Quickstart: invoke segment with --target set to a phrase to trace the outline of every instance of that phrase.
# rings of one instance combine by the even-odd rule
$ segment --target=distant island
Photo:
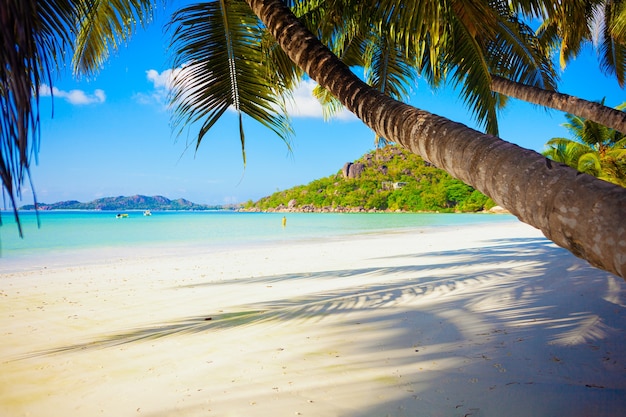
[[[228,209],[232,207],[197,204],[184,199],[171,200],[162,196],[150,196],[136,195],[128,197],[123,196],[102,198],[94,200],[90,202],[80,202],[75,200],[58,202],[49,204],[45,203],[38,203],[37,206],[33,205],[27,205],[20,207],[20,210],[96,210],[111,211],[144,210],[166,211],[173,210],[200,211]]]

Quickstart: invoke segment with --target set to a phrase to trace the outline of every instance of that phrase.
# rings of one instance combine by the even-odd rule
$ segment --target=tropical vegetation
[[[562,125],[570,132],[573,139],[559,137],[553,138],[545,144],[547,149],[542,153],[552,160],[565,164],[581,172],[586,173],[626,188],[626,135],[620,132],[597,123],[571,114],[566,114],[568,122]],[[616,107],[619,111],[626,108],[626,103]]]
[[[472,0],[359,2],[352,0],[318,0],[296,1],[262,0],[218,0],[186,5],[174,14],[172,24],[174,64],[177,74],[172,95],[176,126],[199,125],[197,145],[229,106],[238,111],[241,146],[245,152],[244,115],[269,127],[288,143],[291,131],[284,105],[286,96],[305,73],[320,84],[322,98],[331,96],[370,126],[378,137],[401,145],[487,195],[563,247],[605,269],[626,277],[626,230],[614,227],[626,217],[626,191],[589,176],[581,177],[570,168],[546,162],[543,156],[402,103],[418,75],[433,85],[454,84],[487,133],[497,133],[497,111],[506,104],[506,97],[491,90],[499,79],[538,90],[543,98],[558,82],[551,58],[552,47],[561,41],[561,50],[575,51],[578,46],[588,42],[587,29],[598,11],[611,12],[603,27],[606,42],[597,48],[617,58],[600,66],[620,78],[625,40],[626,4],[615,0],[587,0],[576,2],[545,0]],[[13,203],[28,175],[28,167],[38,145],[38,89],[68,54],[74,55],[74,68],[81,73],[96,72],[112,48],[125,41],[138,25],[149,22],[156,1],[140,0],[103,1],[99,0],[0,0],[3,65],[0,75],[2,118],[0,172],[4,188]],[[534,18],[545,24],[545,34],[533,32],[526,22]],[[368,84],[351,72],[350,67],[364,68]],[[580,222],[580,213],[596,213],[594,222]],[[571,113],[591,118],[582,112],[584,105],[579,102]],[[595,107],[592,112],[614,110]]]
[[[248,210],[274,211],[279,210],[306,211],[392,211],[429,212],[474,212],[487,210],[495,206],[494,202],[483,194],[423,160],[422,158],[400,147],[390,145],[370,152],[352,163],[348,163],[334,175],[315,180],[310,183],[274,193],[255,202],[249,201],[244,208]],[[350,174],[349,167],[360,167],[355,176]]]

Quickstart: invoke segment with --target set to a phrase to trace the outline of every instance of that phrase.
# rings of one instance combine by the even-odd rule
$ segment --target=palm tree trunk
[[[394,141],[484,193],[509,210],[522,221],[540,229],[549,239],[596,266],[626,278],[626,189],[610,184],[551,161],[533,151],[524,149],[493,136],[480,133],[463,125],[393,100],[365,84],[309,32],[280,0],[247,0],[253,11],[265,24],[291,59],[321,85],[328,89],[349,109],[378,134]]]
[[[595,102],[588,101],[580,98],[519,83],[497,76],[492,76],[492,82],[491,87],[492,91],[521,100],[558,110],[591,120],[602,125],[609,127],[626,134],[626,112],[620,111]]]

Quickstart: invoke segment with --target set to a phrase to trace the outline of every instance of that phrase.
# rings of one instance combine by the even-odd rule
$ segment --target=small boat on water
[[[128,218],[129,216],[129,214],[125,213],[120,213],[116,215],[116,218]]]
[[[152,214],[150,210],[145,210],[143,213],[144,216],[151,216]]]

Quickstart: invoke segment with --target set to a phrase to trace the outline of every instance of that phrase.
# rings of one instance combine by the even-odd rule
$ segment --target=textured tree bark
[[[492,82],[491,87],[492,91],[528,102],[573,114],[580,117],[591,120],[602,125],[612,128],[626,134],[626,113],[603,105],[558,92],[550,91],[511,81],[501,77],[492,76]]]
[[[330,91],[365,123],[380,135],[396,142],[489,196],[523,221],[541,230],[549,239],[596,266],[626,278],[626,189],[608,183],[578,172],[566,166],[553,163],[537,153],[474,130],[466,126],[391,99],[365,84],[307,30],[280,0],[247,0],[253,11],[265,24],[291,59],[321,85]]]

